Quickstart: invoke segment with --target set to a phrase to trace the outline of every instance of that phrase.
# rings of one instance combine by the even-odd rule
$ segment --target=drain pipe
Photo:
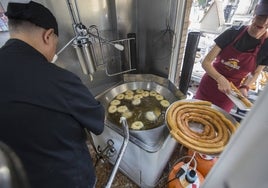
[[[127,122],[125,117],[121,117],[120,119],[120,123],[122,123],[123,127],[124,138],[123,143],[120,149],[120,151],[116,160],[115,164],[108,181],[106,186],[104,187],[106,188],[110,188],[114,179],[116,174],[119,167],[119,165],[124,154],[129,140],[129,130]]]
[[[186,47],[185,51],[184,60],[181,72],[181,76],[179,86],[180,91],[184,94],[185,94],[186,96],[189,85],[190,82],[195,59],[197,49],[201,33],[199,32],[189,32],[188,35]]]

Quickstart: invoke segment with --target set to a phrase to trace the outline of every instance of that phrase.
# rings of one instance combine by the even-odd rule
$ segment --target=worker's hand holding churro
[[[230,94],[231,90],[230,82],[223,76],[221,76],[223,75],[219,76],[216,80],[218,88],[220,91],[226,94]]]
[[[252,104],[240,91],[231,81],[230,83],[232,91],[231,91],[232,93],[231,94],[237,98],[248,108],[252,107]]]

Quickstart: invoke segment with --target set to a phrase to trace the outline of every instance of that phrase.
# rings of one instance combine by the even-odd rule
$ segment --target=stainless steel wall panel
[[[98,28],[99,35],[109,41],[126,38],[129,33],[136,33],[136,48],[138,73],[155,74],[167,78],[169,73],[170,60],[172,47],[172,37],[175,37],[174,30],[176,12],[179,11],[177,5],[179,0],[76,0],[79,12],[80,18],[83,24],[88,27],[94,25]],[[109,67],[109,72],[114,73],[122,71],[127,67],[127,51],[120,53],[112,47],[103,43],[103,56],[101,55],[98,43],[94,43],[95,51],[97,55],[97,70],[93,76],[93,81],[90,80],[88,75],[83,74],[74,48],[70,44],[60,55],[56,64],[73,72],[78,75],[89,88],[96,94],[101,90],[106,89],[107,85],[112,85],[121,80],[122,76],[107,76],[105,68]],[[59,40],[58,51],[69,41],[76,35],[72,26],[73,20],[68,9],[67,0],[61,0],[57,1],[49,0],[36,0],[50,9],[57,19],[59,26]],[[3,5],[7,6],[8,0],[2,0]],[[74,6],[75,0],[69,0]]]

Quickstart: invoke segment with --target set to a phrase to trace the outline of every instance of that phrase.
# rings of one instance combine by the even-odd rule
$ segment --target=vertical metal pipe
[[[180,79],[179,88],[182,93],[186,95],[189,85],[191,78],[193,68],[196,54],[197,49],[200,37],[200,32],[189,32],[188,35],[185,52],[182,70]]]
[[[104,187],[106,188],[110,188],[115,177],[117,171],[119,167],[119,165],[124,154],[129,140],[129,130],[127,122],[125,117],[121,117],[120,119],[120,123],[122,123],[123,127],[124,136],[124,140],[117,158],[113,169],[108,182],[106,186]]]
[[[81,23],[81,20],[78,8],[77,0],[73,1],[75,2],[75,5],[77,17],[78,21],[77,19],[78,23]]]
[[[70,14],[73,21],[73,23],[74,25],[78,23],[80,21],[78,20],[77,19],[75,16],[75,13],[74,13],[72,5],[70,1],[71,0],[66,0],[67,6]]]

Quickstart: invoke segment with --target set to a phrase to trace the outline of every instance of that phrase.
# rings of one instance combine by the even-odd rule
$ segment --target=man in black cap
[[[268,36],[267,32],[268,26],[268,0],[262,0],[256,7],[254,15],[250,25],[243,25],[240,27],[231,27],[226,30],[215,39],[215,45],[203,60],[202,65],[206,73],[202,78],[195,96],[196,99],[211,101],[214,104],[229,112],[230,112],[234,105],[233,101],[229,99],[228,95],[231,93],[231,82],[238,88],[243,95],[247,97],[250,86],[255,83],[258,77],[268,63],[268,42],[267,38]]]
[[[94,169],[90,155],[86,143],[86,134],[85,129],[95,134],[101,134],[104,128],[104,108],[93,96],[87,88],[76,75],[55,65],[50,63],[54,57],[58,40],[58,27],[56,19],[50,11],[42,5],[35,2],[31,1],[27,3],[9,3],[6,14],[9,20],[9,24],[10,38],[0,50],[0,85],[1,89],[0,96],[0,139],[14,150],[21,160],[32,188],[93,188],[96,181]]]

